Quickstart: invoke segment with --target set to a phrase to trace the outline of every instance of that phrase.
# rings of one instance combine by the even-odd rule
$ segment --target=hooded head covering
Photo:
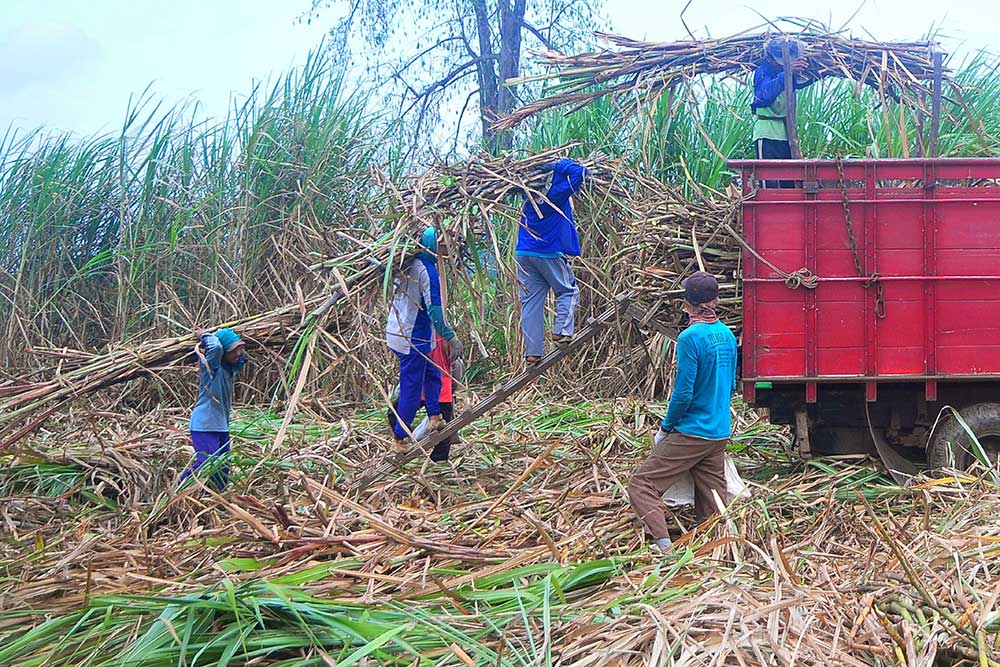
[[[438,248],[435,229],[432,227],[426,227],[422,234],[420,242],[424,249],[421,253],[428,255],[431,260],[436,259]]]
[[[787,41],[789,56],[793,61],[802,56],[804,49],[802,42],[796,38],[790,37],[780,36],[769,39],[765,44],[765,54],[779,62],[783,61],[783,57],[784,46]]]
[[[220,328],[215,334],[226,352],[230,351],[236,347],[244,344],[240,337],[231,328]]]

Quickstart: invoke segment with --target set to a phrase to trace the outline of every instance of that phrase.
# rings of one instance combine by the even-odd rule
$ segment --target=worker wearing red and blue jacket
[[[423,401],[429,418],[429,428],[433,431],[439,430],[443,425],[439,396],[441,391],[441,372],[431,360],[431,352],[436,346],[434,331],[448,344],[449,360],[462,356],[463,347],[445,320],[440,291],[440,280],[437,268],[437,242],[434,228],[427,227],[420,240],[424,250],[406,264],[402,274],[394,282],[395,292],[386,327],[386,339],[388,346],[400,360],[398,403],[390,420],[394,438],[393,449],[398,452],[405,452],[415,416]]]
[[[580,242],[572,210],[571,197],[581,189],[589,172],[586,168],[570,159],[562,159],[543,168],[552,173],[552,180],[544,199],[527,196],[519,229],[516,250],[517,272],[521,302],[521,326],[525,341],[526,362],[531,366],[541,360],[544,350],[544,311],[545,301],[550,290],[554,292],[556,299],[556,314],[551,338],[560,346],[570,343],[574,332],[575,312],[579,299],[579,289],[567,258],[581,255]]]
[[[778,37],[767,41],[764,50],[764,60],[753,74],[754,94],[751,108],[755,116],[753,135],[755,152],[758,159],[792,159],[785,122],[787,111],[785,97],[785,83],[783,61],[786,42],[792,65],[794,89],[801,89],[813,83],[814,79],[803,74],[809,64],[803,54],[804,48],[800,40]]]

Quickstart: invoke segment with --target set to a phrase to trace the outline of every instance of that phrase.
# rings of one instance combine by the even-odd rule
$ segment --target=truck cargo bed
[[[879,383],[919,383],[927,401],[936,401],[939,383],[1000,381],[1000,159],[948,159],[829,161],[734,161],[729,164],[740,172],[744,196],[742,220],[744,240],[776,270],[747,251],[743,256],[743,385],[746,401],[756,403],[758,386],[801,385],[806,403],[815,403],[820,383],[861,383],[868,401],[877,400]],[[803,268],[818,278],[815,289],[791,287],[785,276]],[[757,188],[764,181],[795,181],[794,188]]]

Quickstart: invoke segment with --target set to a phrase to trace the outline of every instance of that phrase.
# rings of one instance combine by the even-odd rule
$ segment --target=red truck
[[[932,467],[971,465],[973,445],[960,421],[945,406],[956,409],[994,461],[1000,451],[1000,159],[929,159],[732,161],[743,185],[742,232],[746,244],[743,256],[743,392],[746,403],[768,409],[771,422],[792,425],[799,451],[805,456],[873,452],[874,445],[910,459],[925,458]],[[758,187],[763,182],[783,182],[784,187]]]

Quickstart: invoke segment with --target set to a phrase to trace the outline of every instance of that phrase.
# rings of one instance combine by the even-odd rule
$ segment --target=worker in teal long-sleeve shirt
[[[736,387],[737,342],[733,333],[716,315],[719,287],[715,276],[699,271],[685,281],[685,307],[691,323],[678,337],[676,348],[677,371],[667,412],[654,439],[654,449],[629,480],[628,492],[631,504],[660,551],[668,549],[671,544],[664,515],[663,494],[684,472],[690,472],[695,486],[695,510],[700,521],[715,513],[717,506],[713,491],[726,501],[725,452],[731,433],[730,398]]]

